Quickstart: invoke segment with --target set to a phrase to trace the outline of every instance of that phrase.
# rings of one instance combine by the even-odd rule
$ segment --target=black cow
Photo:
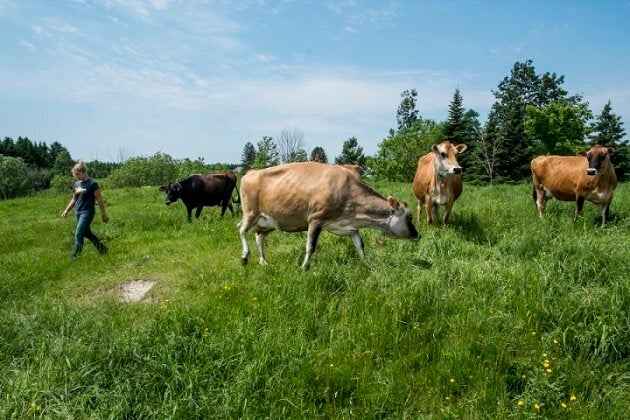
[[[212,173],[210,174],[194,174],[183,180],[175,182],[169,182],[168,185],[160,187],[159,190],[166,192],[166,197],[165,204],[169,205],[181,199],[187,209],[189,222],[191,219],[192,208],[196,208],[195,218],[199,218],[201,212],[204,206],[216,206],[221,205],[222,209],[221,214],[222,218],[227,208],[234,214],[232,203],[240,203],[240,197],[237,188],[236,190],[238,198],[235,202],[232,199],[232,193],[236,186],[237,179],[235,173]]]

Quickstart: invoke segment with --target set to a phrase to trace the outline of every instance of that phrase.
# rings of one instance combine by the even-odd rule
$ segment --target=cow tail
[[[232,202],[236,204],[240,204],[241,203],[240,198],[239,189],[237,184],[235,187],[235,190],[237,194],[238,199],[236,200],[233,199],[233,195],[232,198]]]

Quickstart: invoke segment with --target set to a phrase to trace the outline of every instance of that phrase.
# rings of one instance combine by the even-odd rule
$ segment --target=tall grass
[[[220,218],[218,208],[204,209],[201,219],[187,223],[183,205],[163,206],[163,196],[154,187],[103,191],[111,221],[106,226],[97,218],[92,228],[110,248],[110,253],[101,257],[89,243],[78,261],[69,260],[75,221],[58,217],[69,197],[51,194],[0,202],[0,417],[105,418],[258,418],[262,417],[455,418],[521,417],[622,418],[629,412],[630,303],[630,186],[622,183],[616,191],[610,226],[599,229],[600,209],[586,202],[584,216],[573,223],[573,204],[551,201],[544,221],[538,218],[528,185],[484,187],[466,186],[448,226],[416,224],[423,236],[418,244],[388,239],[373,231],[365,231],[366,259],[359,259],[350,240],[323,233],[309,271],[299,270],[305,247],[304,234],[272,233],[267,239],[267,267],[258,266],[255,246],[250,238],[254,258],[247,268],[240,265],[241,248],[235,225],[240,216]],[[158,282],[143,303],[124,303],[118,298],[121,284],[140,279]],[[376,190],[415,203],[408,183],[376,183]]]

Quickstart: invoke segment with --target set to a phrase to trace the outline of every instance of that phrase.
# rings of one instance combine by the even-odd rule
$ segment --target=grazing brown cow
[[[417,216],[419,222],[423,207],[426,207],[426,220],[428,225],[432,223],[433,211],[437,218],[437,211],[439,204],[444,206],[443,224],[447,223],[454,202],[461,195],[463,187],[462,182],[462,169],[457,160],[457,154],[464,152],[468,147],[464,144],[454,145],[445,139],[442,143],[433,146],[431,151],[419,159],[418,165],[413,184],[413,191],[418,200]]]
[[[238,226],[243,249],[242,262],[247,265],[249,254],[246,233],[250,230],[255,231],[260,265],[266,265],[263,247],[264,238],[270,231],[277,230],[289,232],[307,231],[306,254],[301,268],[308,268],[309,261],[316,248],[318,237],[323,229],[341,236],[350,236],[360,256],[364,257],[364,245],[358,229],[365,228],[380,229],[383,233],[394,238],[417,240],[421,237],[412,222],[412,217],[405,204],[400,204],[391,196],[386,199],[360,180],[355,171],[340,165],[332,165],[313,162],[299,162],[250,171],[241,179],[240,192],[243,217]]]
[[[613,153],[614,149],[597,145],[584,152],[580,152],[577,156],[538,156],[531,161],[531,166],[533,185],[533,197],[539,210],[540,218],[544,216],[546,202],[553,197],[563,201],[576,201],[575,219],[581,213],[585,199],[602,207],[602,227],[605,226],[617,181],[614,169],[608,155]]]

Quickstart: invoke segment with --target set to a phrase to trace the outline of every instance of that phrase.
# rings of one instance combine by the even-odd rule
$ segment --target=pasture
[[[91,227],[111,250],[101,257],[89,242],[76,262],[69,259],[76,220],[58,218],[69,197],[52,193],[0,202],[0,417],[5,418],[311,418],[316,417],[355,418],[624,418],[630,410],[630,184],[619,184],[612,204],[609,227],[600,230],[600,209],[586,202],[583,216],[573,223],[574,203],[548,202],[546,220],[540,220],[533,202],[531,185],[480,187],[465,185],[462,197],[455,203],[449,227],[415,222],[423,237],[416,243],[383,238],[378,231],[363,231],[367,258],[360,260],[350,240],[323,232],[308,272],[298,268],[304,256],[305,235],[274,232],[266,240],[267,267],[260,267],[254,241],[250,235],[251,260],[247,268],[240,265],[241,247],[235,225],[241,216],[219,219],[219,208],[205,208],[200,219],[187,223],[183,204],[164,206],[164,195],[155,188],[102,190],[111,222],[105,226],[97,216]],[[121,302],[120,286],[134,280],[156,281],[156,285],[140,303]],[[410,183],[374,183],[375,190],[407,200],[416,214]]]

